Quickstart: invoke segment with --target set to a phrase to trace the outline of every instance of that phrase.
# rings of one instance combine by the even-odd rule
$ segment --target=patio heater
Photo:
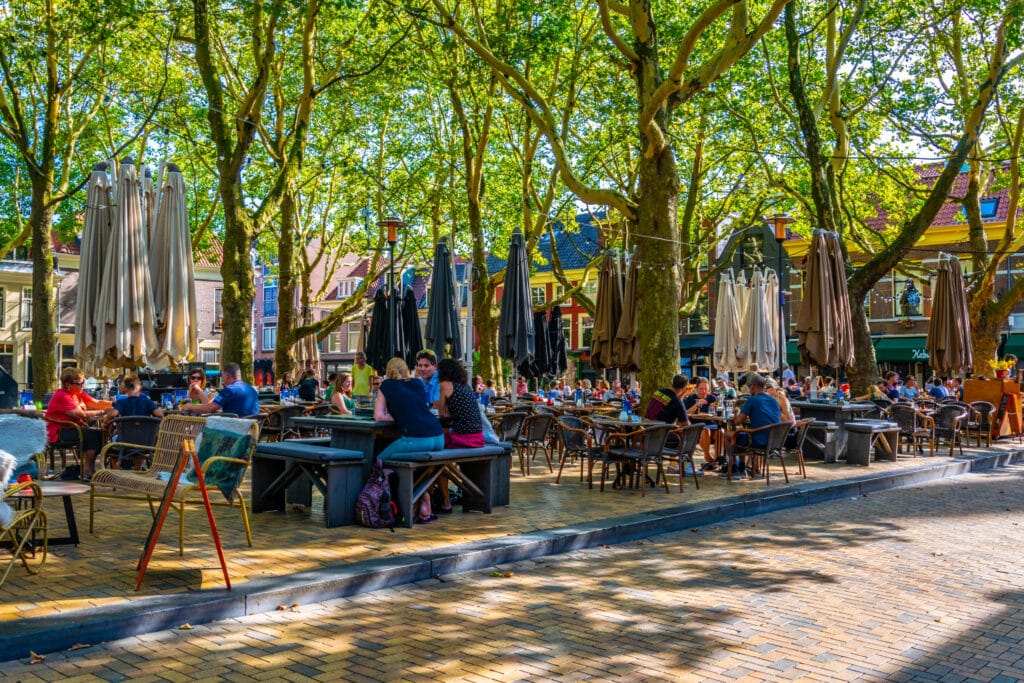
[[[378,223],[378,225],[387,229],[387,236],[389,259],[388,296],[391,297],[394,291],[395,284],[394,261],[394,252],[397,241],[397,230],[406,226],[405,222],[394,216],[389,216]],[[389,315],[390,321],[389,358],[394,358],[396,354],[395,341],[395,333],[398,323],[398,306],[390,306]]]
[[[765,223],[770,223],[774,230],[774,237],[778,245],[777,262],[779,321],[778,370],[780,381],[783,375],[783,370],[786,348],[786,322],[784,316],[785,292],[783,288],[782,271],[783,267],[783,243],[787,236],[787,225],[794,223],[794,219],[783,213],[765,219]]]

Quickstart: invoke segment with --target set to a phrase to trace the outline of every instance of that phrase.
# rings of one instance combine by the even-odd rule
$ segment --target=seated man
[[[120,391],[124,396],[113,403],[112,408],[107,411],[105,419],[106,424],[110,425],[116,417],[163,417],[163,409],[148,396],[141,395],[142,387],[141,380],[135,375],[127,375],[121,380]],[[126,466],[128,457],[134,470],[141,470],[147,460],[146,455],[137,451],[132,451],[127,455],[121,454],[122,466]],[[119,440],[119,435],[115,434],[110,439],[114,441]]]
[[[684,406],[688,415],[693,416],[700,414],[713,415],[718,401],[717,397],[710,390],[710,384],[707,378],[702,377],[697,380],[696,390],[685,398]],[[714,462],[710,447],[712,432],[716,432],[719,426],[712,422],[707,422],[700,439],[700,445],[704,455],[705,462],[710,463]]]
[[[189,404],[182,407],[182,413],[208,414],[220,411],[236,414],[239,418],[260,413],[258,395],[255,389],[241,379],[240,366],[236,363],[227,363],[222,370],[222,376],[223,386],[215,398],[196,404]]]
[[[662,388],[655,391],[648,406],[645,416],[648,419],[674,424],[678,423],[683,425],[690,424],[686,409],[682,402],[689,380],[685,375],[674,375],[672,382],[672,388]]]
[[[747,375],[746,385],[750,393],[739,411],[728,420],[737,427],[747,423],[752,430],[780,422],[781,413],[778,401],[773,397],[765,393],[765,378],[754,372]],[[765,448],[768,440],[768,430],[751,434],[746,432],[728,431],[726,435],[726,447],[727,457],[732,458],[735,447],[744,447]],[[739,479],[749,479],[744,456],[739,455],[739,466],[735,470]]]

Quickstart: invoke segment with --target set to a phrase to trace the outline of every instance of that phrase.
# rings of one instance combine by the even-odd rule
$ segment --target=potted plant
[[[1016,363],[1016,359],[1011,359],[1007,357],[1003,359],[989,362],[989,365],[998,379],[1005,379],[1009,377],[1009,373]]]

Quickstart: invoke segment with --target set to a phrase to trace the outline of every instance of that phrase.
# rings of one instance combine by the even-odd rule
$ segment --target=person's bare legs
[[[81,474],[82,478],[91,478],[95,472],[95,462],[97,453],[96,450],[83,450],[81,457]]]
[[[437,485],[439,488],[441,499],[441,511],[449,511],[453,508],[450,499],[450,494],[448,484],[448,479],[447,475],[443,474],[438,476],[437,481]]]

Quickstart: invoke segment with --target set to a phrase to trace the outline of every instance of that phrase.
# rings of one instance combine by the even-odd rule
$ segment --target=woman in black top
[[[306,370],[297,387],[299,398],[305,401],[315,401],[319,398],[318,394],[319,388],[319,382],[313,370]]]
[[[476,448],[485,446],[484,439],[482,417],[476,394],[468,384],[468,375],[461,363],[453,359],[442,359],[438,365],[438,376],[440,388],[440,397],[437,404],[441,417],[446,419],[448,426],[444,439],[446,448]],[[452,511],[449,495],[447,476],[438,476],[438,482],[441,498],[441,512],[447,513]]]
[[[408,367],[403,359],[395,357],[389,361],[386,368],[386,379],[382,382],[375,404],[375,418],[380,421],[394,421],[401,427],[401,437],[384,449],[378,457],[382,459],[397,453],[442,450],[444,446],[443,431],[437,417],[433,415],[424,400],[425,387],[422,381],[417,378],[410,378]]]

